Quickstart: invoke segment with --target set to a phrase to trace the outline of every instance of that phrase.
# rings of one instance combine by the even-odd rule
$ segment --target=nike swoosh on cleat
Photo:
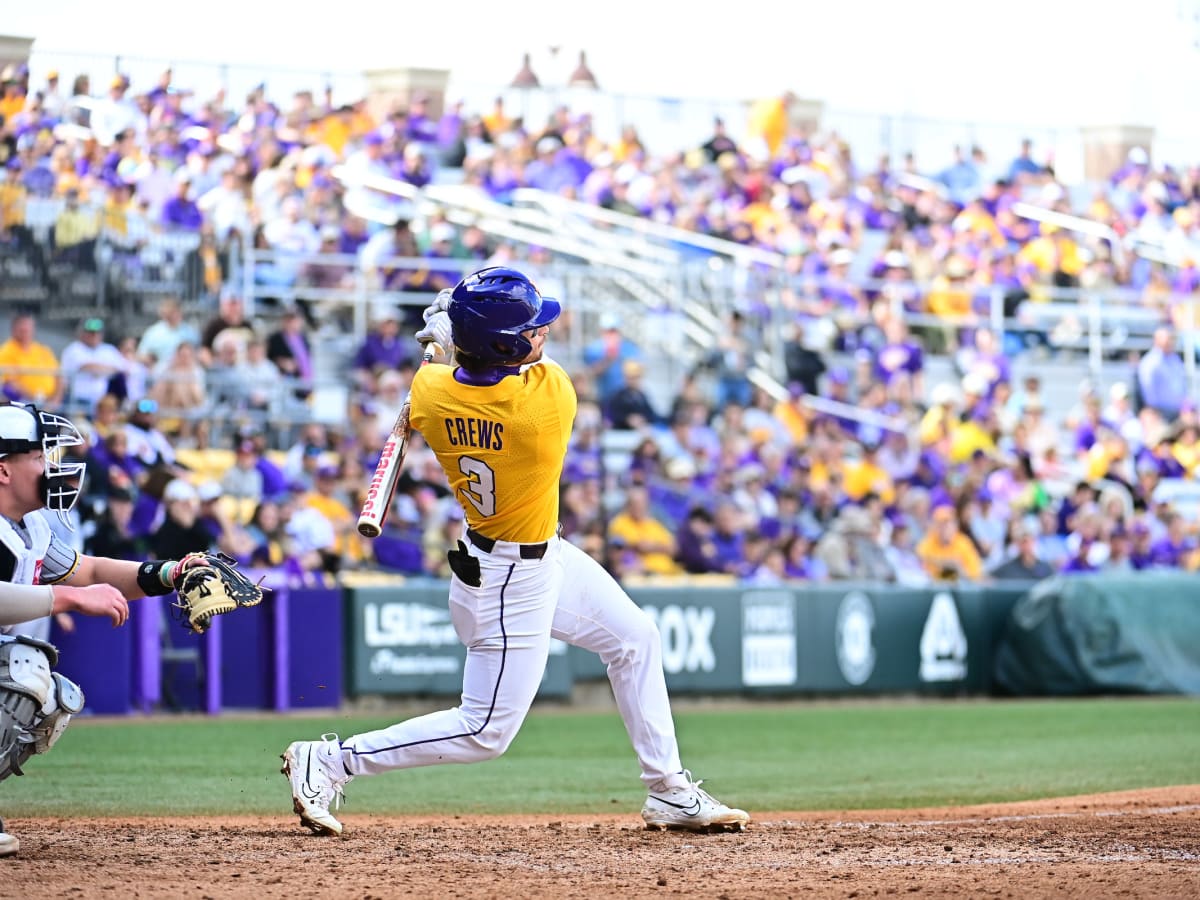
[[[697,798],[691,806],[684,806],[659,797],[655,797],[656,800],[679,810],[686,816],[694,817],[699,814],[701,807],[701,802]]]
[[[301,794],[310,800],[317,799],[320,795],[320,791],[311,791],[307,785],[301,785]]]

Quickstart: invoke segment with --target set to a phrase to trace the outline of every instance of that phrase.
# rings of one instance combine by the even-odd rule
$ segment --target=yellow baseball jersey
[[[451,366],[427,365],[418,370],[412,384],[410,425],[420,432],[442,466],[453,493],[463,507],[468,525],[488,538],[518,543],[538,543],[548,540],[557,531],[559,486],[564,460],[578,404],[573,385],[563,368],[547,360],[491,386],[464,385],[455,380]]]

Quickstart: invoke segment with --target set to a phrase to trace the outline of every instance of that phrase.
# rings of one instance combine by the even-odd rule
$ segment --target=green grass
[[[696,708],[676,712],[684,763],[719,797],[754,810],[888,808],[1004,801],[1200,782],[1200,702],[1179,697],[1035,701],[876,702],[748,705],[743,708]],[[0,811],[10,816],[248,813],[287,813],[291,805],[277,756],[288,742],[333,730],[344,736],[389,724],[389,719],[332,715],[322,718],[274,717],[170,718],[77,721],[51,753],[29,760],[26,777],[7,779],[0,789]],[[504,758],[484,764],[416,769],[356,780],[348,789],[351,812],[384,813],[637,811],[643,798],[636,763],[616,713],[536,710]]]

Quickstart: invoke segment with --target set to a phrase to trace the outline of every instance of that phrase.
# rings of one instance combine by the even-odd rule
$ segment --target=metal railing
[[[888,297],[893,311],[915,329],[965,338],[972,329],[990,327],[1015,355],[1029,347],[1085,363],[1089,375],[1100,383],[1111,361],[1147,350],[1157,327],[1169,326],[1177,333],[1193,395],[1198,387],[1196,303],[1190,295],[1171,295],[1151,307],[1131,288],[1079,289],[1036,286],[1031,297],[1015,307],[1000,288],[972,288],[974,313],[960,318],[931,315],[924,302],[935,285],[862,279],[845,282],[787,273],[774,257],[644,220],[544,196],[525,195],[517,211],[465,189],[417,189],[391,178],[370,183],[409,198],[423,215],[439,212],[458,225],[480,225],[493,239],[519,243],[527,239],[556,252],[556,263],[537,267],[538,278],[568,300],[567,358],[577,360],[595,333],[599,314],[610,310],[623,316],[627,332],[663,361],[657,374],[673,385],[714,347],[730,310],[750,310],[756,348],[751,380],[776,396],[783,396],[785,337],[805,315],[803,306],[849,284],[868,297]],[[186,262],[199,242],[198,234],[145,227],[117,234],[102,230],[88,263],[56,261],[51,235],[62,201],[30,200],[24,221],[45,259],[43,274],[57,277],[56,290],[47,301],[30,287],[30,298],[47,317],[78,317],[100,308],[124,328],[147,316],[147,301],[171,294],[215,306],[216,295],[206,286],[197,286]],[[362,340],[378,304],[423,308],[435,290],[392,290],[378,272],[365,271],[357,254],[323,254],[301,257],[234,244],[227,248],[226,285],[242,292],[250,309],[269,300],[308,303],[351,341]],[[449,284],[483,262],[475,259],[414,257],[384,260],[383,267],[439,272]],[[1100,224],[1023,205],[1020,213],[1104,240],[1113,239]],[[681,244],[683,234],[711,252],[706,260],[665,262]],[[6,256],[5,268],[36,281],[37,268]],[[5,299],[16,280],[5,278]],[[851,330],[868,324],[851,321]],[[631,249],[645,244],[640,256]]]

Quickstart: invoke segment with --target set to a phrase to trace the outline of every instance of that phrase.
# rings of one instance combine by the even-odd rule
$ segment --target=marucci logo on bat
[[[388,440],[381,451],[381,456],[375,472],[369,484],[362,508],[362,515],[368,515],[373,514],[380,493],[380,489],[386,473],[386,464],[395,453],[396,445],[394,441]]]

